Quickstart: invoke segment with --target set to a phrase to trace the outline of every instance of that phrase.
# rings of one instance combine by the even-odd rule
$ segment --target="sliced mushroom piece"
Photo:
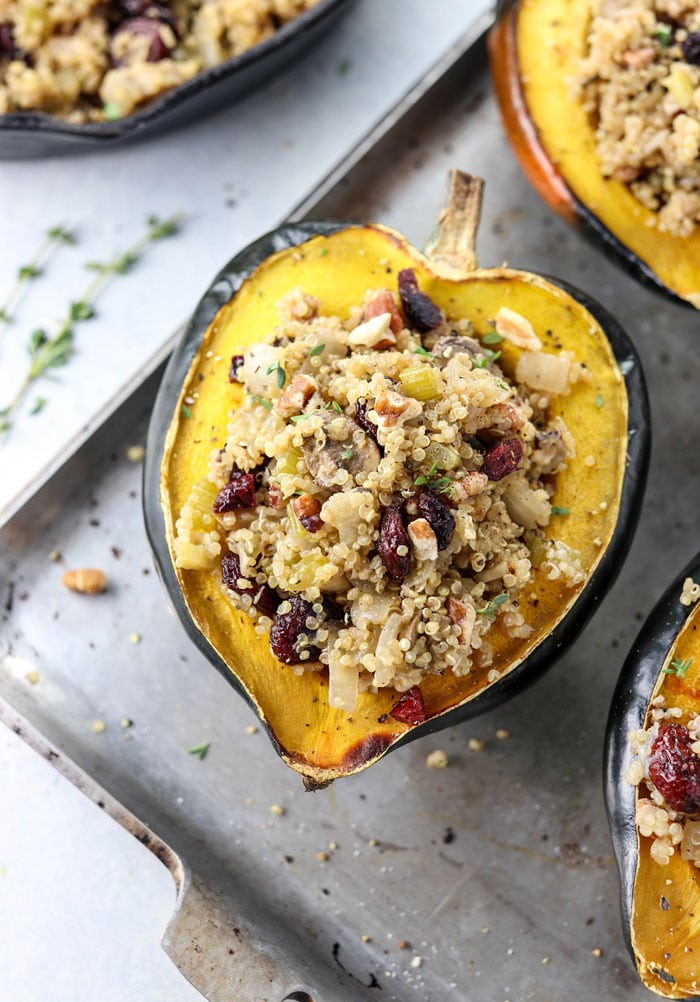
[[[346,470],[354,479],[360,472],[367,473],[377,469],[381,458],[376,443],[347,415],[324,414],[322,429],[311,436],[305,438],[302,447],[307,468],[316,484],[323,488],[337,488],[342,486],[342,479],[338,479],[339,470]]]
[[[431,352],[434,357],[434,362],[440,369],[444,368],[451,359],[461,354],[467,355],[473,360],[480,358],[490,359],[486,349],[475,339],[452,331],[440,338],[433,347]],[[487,361],[486,368],[495,375],[502,375],[501,369],[492,361]]]

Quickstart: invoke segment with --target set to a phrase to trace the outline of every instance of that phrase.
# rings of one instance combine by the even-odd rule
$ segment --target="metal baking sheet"
[[[552,215],[527,186],[505,144],[490,91],[482,40],[452,68],[341,182],[328,186],[321,204],[300,210],[342,218],[380,220],[397,226],[419,245],[428,237],[439,206],[447,167],[457,166],[488,178],[479,249],[482,264],[508,263],[552,273],[594,292],[631,333],[643,357],[652,399],[655,443],[644,511],[631,554],[612,591],[580,639],[543,681],[495,712],[397,751],[369,770],[315,794],[304,793],[300,779],[280,763],[250,711],[184,638],[154,575],[141,521],[139,469],[125,459],[125,447],[142,440],[155,382],[148,382],[6,528],[1,539],[0,702],[3,717],[159,855],[170,868],[179,888],[178,906],[163,944],[185,975],[213,1002],[235,998],[250,1002],[341,1002],[360,998],[436,1002],[450,996],[472,1002],[544,1000],[643,1002],[649,997],[638,981],[622,941],[617,905],[618,889],[601,794],[602,739],[611,692],[626,650],[658,595],[697,544],[697,513],[693,488],[699,472],[695,393],[700,363],[697,316],[640,288]],[[64,592],[59,581],[64,565],[105,568],[111,589],[95,600]],[[427,769],[425,756],[436,747],[448,753],[447,769]],[[204,740],[211,746],[204,762],[185,749]],[[485,741],[482,752],[469,749],[471,737]],[[107,724],[103,734],[92,730],[95,719]]]
[[[110,282],[96,300],[96,318],[75,326],[75,350],[69,364],[34,385],[9,435],[0,440],[0,522],[1,526],[169,353],[173,333],[221,265],[240,248],[279,223],[301,196],[315,188],[322,177],[347,167],[406,103],[411,101],[470,40],[460,41],[490,0],[381,0],[356,0],[332,31],[284,73],[231,106],[161,137],[124,148],[97,151],[79,156],[4,163],[0,172],[2,250],[0,254],[0,303],[13,287],[18,267],[31,259],[49,227],[62,223],[77,236],[76,247],[57,246],[42,265],[42,274],[17,301],[12,325],[0,324],[0,409],[10,403],[26,372],[28,335],[39,326],[54,334],[71,300],[79,300],[92,276],[85,271],[86,262],[111,260],[142,236],[147,215],[183,215],[181,234],[148,249],[132,272]],[[38,398],[46,401],[40,413],[30,413]]]

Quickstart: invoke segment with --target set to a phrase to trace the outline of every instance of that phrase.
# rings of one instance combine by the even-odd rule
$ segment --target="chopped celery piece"
[[[417,365],[404,370],[399,375],[402,390],[409,396],[420,401],[427,401],[433,399],[439,395],[440,377],[437,369],[430,365]]]

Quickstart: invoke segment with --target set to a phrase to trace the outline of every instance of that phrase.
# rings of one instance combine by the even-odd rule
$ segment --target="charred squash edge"
[[[700,554],[698,554],[673,581],[656,604],[643,625],[623,665],[613,696],[606,728],[604,764],[604,789],[606,808],[613,846],[620,876],[620,902],[624,938],[631,957],[636,962],[631,936],[634,889],[638,860],[638,837],[635,822],[636,788],[625,782],[624,775],[632,760],[627,738],[628,732],[643,727],[649,701],[662,667],[695,606],[682,606],[679,600],[684,580],[688,577],[700,580]],[[691,998],[700,998],[700,992]]]
[[[645,485],[650,445],[649,406],[640,359],[625,332],[604,309],[565,283],[546,278],[587,308],[605,333],[623,377],[628,400],[627,461],[622,483],[618,519],[607,549],[567,616],[522,663],[500,680],[458,707],[451,708],[402,734],[388,744],[380,742],[359,764],[333,770],[311,766],[302,769],[280,744],[266,721],[262,721],[282,759],[305,776],[307,787],[316,788],[342,775],[362,770],[399,745],[490,710],[534,682],[574,640],[617,575],[634,532]],[[202,338],[221,307],[230,300],[243,283],[271,254],[295,247],[318,235],[328,235],[357,226],[351,223],[327,222],[309,222],[287,225],[269,233],[239,253],[221,270],[197,307],[188,328],[170,360],[155,403],[149,429],[144,476],[144,508],[146,528],[160,574],[175,609],[193,642],[255,710],[255,705],[228,666],[199,631],[188,610],[178,584],[167,543],[165,523],[159,497],[161,457],[176,401]]]

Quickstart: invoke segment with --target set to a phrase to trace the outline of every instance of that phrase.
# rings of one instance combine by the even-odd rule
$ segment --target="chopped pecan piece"
[[[304,529],[310,533],[314,533],[320,530],[323,526],[323,521],[319,514],[321,510],[321,504],[312,494],[306,493],[294,499],[292,505],[294,511]]]
[[[377,398],[374,405],[374,410],[378,417],[380,427],[392,426],[422,415],[423,408],[419,401],[402,395],[391,390],[385,390]]]
[[[301,413],[304,407],[313,395],[317,388],[317,384],[313,378],[302,373],[297,373],[282,392],[276,404],[276,409],[281,416],[286,417]]]
[[[453,482],[453,499],[458,502],[470,498],[475,497],[482,493],[486,488],[488,484],[488,476],[484,473],[480,471],[468,471],[461,479]]]
[[[529,350],[538,351],[542,350],[542,344],[535,332],[530,321],[518,313],[506,307],[501,307],[498,311],[495,318],[495,329],[498,334],[518,347]]]
[[[421,517],[409,523],[407,532],[418,560],[433,560],[437,559],[438,551],[438,541],[435,533],[426,519]]]
[[[396,345],[396,336],[390,328],[391,314],[384,312],[360,324],[351,331],[348,337],[348,344],[352,347],[365,347],[383,350]]]
[[[368,320],[385,313],[390,314],[390,329],[395,334],[399,333],[404,327],[403,319],[398,311],[397,305],[393,294],[387,290],[382,290],[371,300],[364,306],[363,319]]]
[[[466,645],[470,644],[471,638],[476,617],[476,611],[473,605],[469,603],[464,603],[451,596],[447,598],[446,606],[448,617],[453,624],[459,625],[460,628],[459,639],[460,644]]]
[[[271,483],[268,489],[268,496],[267,501],[269,506],[276,509],[280,508],[284,506],[284,497],[281,491],[280,486],[276,483]]]
[[[622,60],[625,65],[633,69],[642,69],[648,66],[655,61],[657,54],[656,49],[651,46],[647,46],[636,49],[628,49],[622,55]]]

